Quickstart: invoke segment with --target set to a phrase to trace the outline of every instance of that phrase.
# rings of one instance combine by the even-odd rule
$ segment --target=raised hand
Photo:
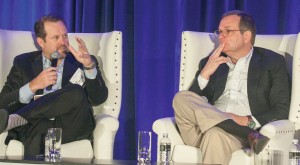
[[[219,66],[221,64],[225,63],[229,61],[226,57],[220,56],[220,55],[222,51],[225,46],[224,42],[223,44],[220,44],[219,46],[213,53],[209,58],[206,64],[202,70],[200,74],[202,77],[208,80],[209,80],[210,76],[214,73]]]
[[[87,49],[84,41],[80,38],[76,36],[75,38],[77,42],[78,46],[78,51],[77,51],[70,45],[69,44],[68,48],[72,53],[74,55],[78,62],[82,63],[84,66],[88,67],[92,65],[93,63],[92,59]]]
[[[55,67],[50,67],[46,69],[45,69],[35,78],[29,83],[29,87],[31,90],[31,91],[35,93],[37,90],[46,88],[47,87],[50,85],[54,85],[56,83],[57,79],[57,68]]]

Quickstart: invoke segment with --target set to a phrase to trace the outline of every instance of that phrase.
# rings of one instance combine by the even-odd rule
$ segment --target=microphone
[[[51,61],[51,67],[57,67],[57,64],[59,56],[60,56],[58,52],[56,51],[52,53],[51,56],[50,63]],[[50,90],[52,90],[52,86],[54,85],[50,85],[45,89],[49,91]]]

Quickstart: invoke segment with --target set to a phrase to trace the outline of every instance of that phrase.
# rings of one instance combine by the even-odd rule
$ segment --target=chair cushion
[[[5,156],[7,145],[5,145],[5,140],[7,136],[8,132],[4,132],[0,134],[0,156]]]
[[[22,159],[23,157],[24,150],[24,146],[23,146],[22,142],[15,140],[10,140],[9,144],[7,145],[6,154],[7,158],[10,159]]]
[[[194,163],[202,163],[202,153],[200,149],[195,147],[190,146],[182,144],[178,144],[180,145],[175,145],[173,151],[172,156],[172,160],[175,162]]]
[[[229,164],[232,165],[242,164],[245,165],[252,165],[254,162],[254,154],[251,149],[247,148],[246,149],[242,149],[235,151],[232,155],[232,157]]]
[[[78,140],[80,141],[76,141],[64,144],[61,147],[61,156],[64,158],[83,158],[92,159],[94,155],[93,156],[93,151],[91,143],[89,140]]]
[[[78,140],[80,141],[76,141],[64,144],[61,147],[61,153],[62,157],[67,158],[81,158],[92,159],[94,155],[93,156],[93,151],[91,143],[89,140]],[[22,143],[19,141],[15,140],[11,140],[7,146],[6,155],[9,159],[10,157],[15,159],[19,157],[22,158],[23,156],[24,151],[24,147]]]

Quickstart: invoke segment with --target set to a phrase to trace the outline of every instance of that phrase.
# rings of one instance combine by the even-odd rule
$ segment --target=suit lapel
[[[75,60],[71,54],[67,54],[67,55],[64,61],[64,65],[62,81],[62,87],[63,87],[69,83],[69,81],[73,75],[79,67],[79,63]]]
[[[35,57],[32,62],[32,67],[33,75],[32,79],[36,77],[41,73],[43,69],[42,53],[43,52],[40,51],[36,52],[36,53]],[[39,90],[35,93],[38,94],[42,94],[43,92],[43,90]]]
[[[257,95],[258,81],[261,74],[262,65],[261,62],[260,57],[255,48],[254,49],[251,60],[249,66],[248,73],[247,88],[248,96],[250,107],[251,107],[255,104],[254,102]]]
[[[213,103],[221,96],[225,89],[227,79],[228,75],[229,69],[228,65],[226,63],[221,65],[220,65],[216,72],[215,72],[216,74],[215,75],[216,77],[214,85],[215,93],[213,99]]]

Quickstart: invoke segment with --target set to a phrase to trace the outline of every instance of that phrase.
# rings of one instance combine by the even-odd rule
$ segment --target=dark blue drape
[[[239,9],[249,12],[256,21],[258,34],[271,34],[298,33],[300,30],[300,1],[295,0],[216,0],[124,0],[24,0],[0,0],[0,28],[14,30],[27,30],[32,31],[35,20],[41,16],[50,13],[57,13],[64,17],[70,32],[105,32],[113,30],[119,30],[123,32],[123,86],[122,107],[119,119],[120,121],[120,127],[115,140],[114,159],[135,159],[136,155],[136,139],[138,130],[152,130],[152,124],[156,119],[169,116],[173,116],[172,103],[172,99],[174,95],[178,90],[179,76],[180,46],[181,32],[185,30],[212,32],[217,29],[220,18],[223,13],[229,10]],[[153,146],[152,159],[156,160],[156,139],[153,137]]]

